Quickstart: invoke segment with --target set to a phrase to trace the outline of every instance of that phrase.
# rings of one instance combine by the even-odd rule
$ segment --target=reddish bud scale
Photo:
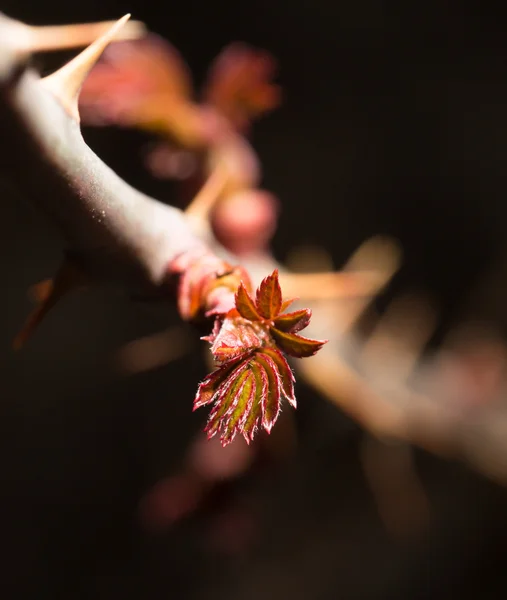
[[[183,320],[194,320],[199,318],[225,314],[233,305],[234,294],[241,282],[246,281],[250,285],[248,275],[242,267],[231,265],[218,257],[205,248],[200,247],[191,252],[185,253],[181,255],[170,264],[169,272],[180,275],[178,294],[178,308]]]
[[[260,424],[269,434],[280,413],[283,397],[295,408],[294,375],[283,353],[300,358],[314,355],[325,342],[304,338],[296,333],[310,324],[311,312],[308,308],[284,314],[283,312],[292,301],[283,301],[276,269],[272,275],[265,278],[259,287],[254,299],[243,282],[239,283],[235,298],[236,307],[217,319],[212,334],[204,338],[211,343],[211,351],[218,368],[200,384],[194,403],[194,410],[205,405],[214,403],[206,428],[209,439],[221,431],[221,441],[225,447],[239,432],[249,444]]]

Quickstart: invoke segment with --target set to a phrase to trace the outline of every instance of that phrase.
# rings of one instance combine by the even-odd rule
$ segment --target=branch
[[[176,256],[203,244],[192,232],[182,213],[135,190],[121,179],[96,156],[83,140],[77,120],[70,116],[57,98],[42,84],[39,76],[28,67],[26,54],[19,52],[12,31],[16,23],[0,15],[0,120],[3,163],[0,167],[0,173],[17,185],[21,193],[44,211],[62,235],[74,260],[94,279],[124,283],[131,291],[158,292],[167,284],[167,267]]]
[[[473,339],[471,344],[442,349],[431,360],[419,361],[419,352],[426,336],[418,336],[418,311],[401,312],[403,328],[396,319],[379,331],[376,344],[368,346],[350,333],[355,322],[374,294],[388,282],[398,265],[398,253],[392,245],[375,241],[365,245],[344,270],[375,277],[360,295],[356,288],[345,302],[318,302],[311,333],[330,338],[330,343],[321,353],[297,367],[311,384],[364,426],[380,437],[414,443],[441,455],[465,460],[487,475],[507,484],[507,388],[505,376],[506,353],[503,343]],[[95,155],[82,139],[77,119],[65,109],[66,103],[54,95],[55,88],[44,83],[28,65],[29,53],[15,41],[20,24],[0,15],[0,123],[4,158],[0,168],[1,175],[16,183],[23,195],[44,210],[66,240],[69,256],[91,279],[121,283],[129,291],[171,296],[168,280],[168,267],[179,255],[205,249],[203,237],[208,238],[217,253],[226,256],[225,250],[213,240],[209,227],[197,228],[190,217],[135,190],[124,182]],[[246,257],[243,262],[255,281],[278,266],[269,255]],[[345,278],[340,289],[344,289],[349,284]],[[297,275],[291,282],[297,286]]]

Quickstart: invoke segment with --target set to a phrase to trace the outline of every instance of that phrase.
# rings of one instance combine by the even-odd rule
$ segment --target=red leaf
[[[170,110],[169,106],[176,102],[180,103],[188,101],[192,94],[192,84],[189,69],[176,49],[161,37],[151,34],[142,39],[118,42],[106,49],[99,62],[91,71],[84,83],[79,98],[82,121],[100,125],[114,123],[118,124],[133,125],[139,122],[142,116],[157,109],[161,112]]]
[[[220,364],[248,353],[254,349],[260,347],[261,341],[257,334],[250,323],[240,317],[235,318],[225,318],[219,331],[215,338],[211,347],[211,351],[216,362]]]
[[[221,385],[225,384],[225,381],[231,373],[233,369],[237,367],[240,361],[236,360],[227,363],[206,376],[199,386],[194,402],[193,411],[212,402],[216,399],[216,395]]]
[[[222,373],[220,373],[221,369],[219,369],[208,376],[199,386],[194,400],[193,411],[212,402],[215,398],[216,393],[222,379]]]
[[[266,396],[268,392],[268,377],[265,370],[254,360],[251,364],[251,369],[255,378],[256,392],[249,410],[243,425],[242,432],[244,438],[248,444],[252,441],[256,431],[261,409],[262,398]]]
[[[248,410],[252,404],[256,394],[255,378],[250,368],[240,386],[235,389],[234,396],[231,403],[231,406],[227,412],[226,419],[224,425],[224,432],[221,438],[222,445],[225,446],[233,440],[238,430],[240,430],[242,423],[248,414]]]
[[[242,363],[233,371],[229,377],[220,388],[218,398],[209,416],[205,431],[208,435],[209,440],[216,434],[223,424],[223,420],[231,406],[232,402],[235,397],[235,393],[244,381],[248,374],[248,361]]]
[[[283,393],[286,398],[293,407],[296,408],[296,400],[294,392],[294,382],[295,380],[294,375],[287,361],[281,352],[276,349],[265,348],[262,353],[269,356],[276,364],[281,383]]]
[[[261,316],[267,319],[273,319],[279,314],[282,306],[282,294],[278,277],[278,271],[276,268],[272,275],[266,277],[261,283],[256,294],[256,301],[257,309]]]
[[[312,313],[310,309],[302,309],[297,311],[280,315],[274,320],[274,326],[281,331],[291,333],[295,333],[307,327],[310,321]]]
[[[221,112],[239,129],[243,129],[250,119],[276,107],[280,103],[281,93],[279,87],[273,84],[271,80],[275,73],[276,65],[274,60],[268,53],[251,48],[243,44],[234,43],[224,49],[215,60],[210,69],[204,91],[204,97],[206,102],[211,104]]]
[[[280,310],[287,307],[293,300],[283,302],[277,270],[271,275],[265,278],[257,290],[255,303],[242,280],[239,282],[235,297],[236,308],[230,309],[223,318],[216,319],[213,333],[206,338],[212,345],[211,349],[215,361],[222,366],[201,383],[194,404],[194,408],[215,402],[205,430],[210,438],[220,431],[222,444],[226,445],[232,441],[239,431],[250,444],[260,423],[269,434],[280,413],[282,395],[295,409],[294,375],[283,353],[300,358],[314,355],[325,342],[306,338],[295,333],[308,326],[311,316],[310,309],[297,310],[287,314],[281,314]]]
[[[250,295],[242,282],[240,282],[235,298],[235,304],[238,311],[243,318],[253,321],[257,321],[261,320],[261,317],[257,311],[254,301]]]
[[[299,358],[309,357],[315,354],[327,341],[323,341],[313,340],[296,334],[288,333],[279,330],[275,328],[271,328],[271,334],[279,348],[285,353],[291,356]]]
[[[260,353],[257,357],[257,361],[266,372],[268,380],[268,387],[267,392],[262,399],[262,425],[269,434],[279,414],[280,408],[280,397],[281,381],[276,363],[270,356]]]

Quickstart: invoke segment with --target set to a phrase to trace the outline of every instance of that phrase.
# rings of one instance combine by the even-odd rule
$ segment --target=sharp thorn
[[[88,74],[100,57],[107,45],[116,38],[118,32],[130,18],[130,14],[128,14],[114,24],[111,28],[71,61],[54,73],[42,79],[42,84],[56,97],[71,116],[79,122],[78,99],[81,88]]]
[[[29,53],[55,51],[87,46],[105,34],[115,25],[117,21],[101,21],[103,22],[81,23],[64,25],[32,26],[15,21],[16,33],[16,44],[19,50]],[[146,26],[141,21],[131,21],[114,37],[114,41],[138,39],[146,33]]]
[[[84,287],[88,281],[87,277],[70,261],[65,260],[58,271],[53,280],[46,280],[33,288],[32,292],[36,297],[38,304],[26,320],[21,330],[15,337],[12,343],[14,350],[20,350],[44,318],[63,296],[76,289]]]

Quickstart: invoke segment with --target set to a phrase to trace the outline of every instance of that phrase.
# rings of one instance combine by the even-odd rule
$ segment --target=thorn
[[[117,21],[103,21],[99,22],[49,26],[31,26],[22,24],[18,34],[18,43],[19,49],[31,53],[69,49],[88,45],[107,33],[115,25]],[[114,41],[138,39],[146,33],[146,26],[141,21],[131,21],[114,37]]]
[[[82,52],[71,61],[54,73],[46,77],[41,80],[44,86],[56,97],[71,116],[79,122],[78,99],[82,85],[88,74],[95,64],[106,47],[116,36],[118,32],[130,18],[130,14],[127,14],[113,25],[107,32],[97,39]]]
[[[28,317],[20,331],[13,340],[13,348],[17,350],[21,349],[47,314],[58,302],[65,295],[74,290],[85,287],[88,282],[88,278],[72,263],[67,259],[65,259],[55,276],[54,280],[46,280],[35,286],[31,289],[31,293],[35,296],[39,304]]]

